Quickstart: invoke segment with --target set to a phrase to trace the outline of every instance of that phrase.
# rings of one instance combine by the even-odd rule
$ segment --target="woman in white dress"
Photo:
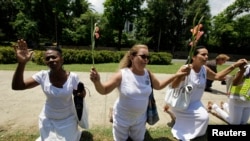
[[[171,109],[176,118],[175,123],[171,131],[174,137],[180,140],[184,141],[193,139],[200,136],[205,135],[208,124],[209,119],[208,114],[206,109],[203,105],[201,101],[202,96],[204,92],[206,82],[206,78],[213,80],[222,80],[229,73],[234,70],[235,67],[238,67],[248,62],[244,59],[239,60],[234,64],[217,73],[213,72],[212,70],[205,66],[208,58],[208,50],[203,46],[197,46],[194,51],[194,55],[191,59],[191,64],[182,66],[179,71],[183,71],[185,67],[191,69],[190,73],[188,76],[189,84],[193,85],[193,90],[192,90],[190,99],[191,99],[189,106],[186,110],[178,110],[173,108]],[[171,83],[172,87],[177,87],[184,78],[179,77]]]
[[[27,43],[23,40],[18,40],[17,45],[14,46],[15,51],[18,63],[15,72],[13,76],[12,85],[12,90],[23,90],[33,88],[40,85],[43,91],[46,96],[46,101],[41,112],[39,116],[39,122],[40,136],[37,141],[43,140],[41,141],[80,141],[81,133],[78,128],[77,117],[76,119],[74,105],[72,97],[73,90],[76,90],[78,85],[79,81],[77,74],[67,71],[63,69],[63,61],[62,52],[60,48],[56,47],[51,47],[46,50],[44,58],[45,63],[49,68],[49,70],[42,70],[36,73],[31,77],[24,80],[24,71],[26,63],[31,59],[33,52],[28,50]],[[81,94],[84,99],[85,94],[84,90]]]
[[[208,110],[214,114],[228,123],[234,125],[243,125],[248,124],[248,122],[250,115],[250,101],[244,98],[246,97],[242,96],[230,94],[228,101],[229,102],[221,102],[221,107],[211,101],[208,102]],[[240,70],[233,79],[233,81],[232,85],[235,86],[242,85],[243,83],[243,79],[248,78],[250,78],[250,65],[245,65],[247,66],[242,66],[241,65]],[[249,89],[247,93],[249,97],[250,95]]]
[[[149,53],[147,45],[142,45],[138,44],[140,45],[135,45],[125,54],[123,58],[120,62],[120,70],[116,73],[106,82],[102,83],[100,79],[100,76],[95,68],[92,69],[90,73],[90,79],[94,84],[96,89],[100,94],[105,95],[117,88],[119,92],[119,96],[116,101],[113,107],[113,135],[114,141],[126,141],[130,137],[134,141],[143,141],[145,136],[146,128],[146,113],[148,102],[149,96],[152,90],[151,86],[150,77],[151,77],[152,84],[153,88],[159,90],[163,88],[177,77],[188,74],[185,72],[180,72],[170,77],[171,78],[166,78],[161,81],[158,80],[155,75],[146,69],[146,66],[149,61]]]

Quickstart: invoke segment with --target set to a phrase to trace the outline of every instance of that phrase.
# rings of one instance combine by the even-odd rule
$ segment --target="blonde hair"
[[[216,60],[222,60],[227,61],[231,58],[227,55],[225,54],[219,54],[216,58]]]
[[[119,64],[119,69],[125,68],[128,67],[128,68],[132,66],[131,56],[134,56],[138,53],[139,49],[143,48],[148,49],[148,46],[143,44],[138,44],[134,45],[129,51],[127,51],[121,60]]]

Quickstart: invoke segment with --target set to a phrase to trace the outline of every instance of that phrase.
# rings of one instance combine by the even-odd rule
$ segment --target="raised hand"
[[[25,42],[22,38],[21,40],[18,40],[16,45],[13,46],[15,51],[18,63],[26,63],[31,59],[33,52],[30,48],[29,50],[26,42],[26,40]]]
[[[234,63],[233,66],[236,67],[243,67],[248,64],[248,61],[247,60],[243,58],[243,59],[236,60],[238,61]]]

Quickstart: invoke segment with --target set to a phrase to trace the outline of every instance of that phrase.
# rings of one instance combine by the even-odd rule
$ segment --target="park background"
[[[215,15],[211,14],[212,5],[209,0],[190,0],[186,1],[180,0],[161,0],[157,1],[151,0],[130,0],[126,1],[120,0],[107,0],[103,1],[103,13],[98,12],[94,7],[90,1],[84,0],[45,0],[41,1],[31,0],[17,0],[13,1],[1,1],[0,16],[1,20],[0,29],[0,43],[4,46],[9,46],[18,39],[23,38],[28,42],[30,48],[36,49],[40,49],[47,45],[57,45],[66,48],[72,48],[87,49],[91,48],[91,39],[93,35],[94,24],[97,23],[100,30],[99,33],[100,37],[95,41],[95,49],[106,49],[119,51],[128,48],[137,43],[147,44],[152,51],[157,52],[168,52],[172,54],[174,58],[180,58],[178,51],[187,52],[192,35],[190,29],[194,27],[203,16],[202,22],[204,34],[198,44],[207,46],[210,53],[221,53],[243,55],[248,55],[250,34],[250,16],[249,12],[250,4],[249,0],[236,0],[226,7],[226,8]],[[147,4],[145,7],[145,1]]]
[[[158,54],[165,53],[173,55],[166,59],[168,63],[171,62],[175,65],[171,59],[186,59],[188,52],[188,45],[191,39],[192,34],[189,30],[194,27],[202,16],[204,16],[202,21],[204,34],[198,44],[208,46],[210,60],[220,53],[227,53],[230,57],[230,62],[243,57],[249,59],[250,19],[249,11],[250,5],[250,0],[236,0],[223,10],[216,15],[212,15],[210,9],[209,0],[190,0],[186,1],[180,0],[147,0],[147,7],[142,7],[144,0],[104,0],[104,12],[100,13],[93,9],[93,5],[86,0],[24,0],[6,1],[0,1],[0,17],[1,21],[0,26],[0,63],[2,67],[0,73],[2,94],[0,98],[1,103],[0,108],[2,112],[0,119],[0,140],[32,140],[38,136],[38,128],[37,121],[40,110],[45,98],[39,88],[28,91],[18,92],[11,90],[10,85],[14,67],[16,62],[13,49],[9,48],[19,39],[24,38],[28,43],[29,47],[39,53],[46,46],[55,45],[67,50],[68,58],[76,58],[76,54],[71,54],[72,50],[75,53],[85,55],[85,50],[90,51],[93,49],[91,39],[93,35],[94,24],[97,23],[100,30],[100,37],[96,42],[94,49],[98,52],[108,51],[115,52],[126,51],[133,45],[137,43],[142,43],[148,45],[152,53]],[[91,114],[91,127],[98,125],[102,127],[112,127],[108,120],[108,109],[113,103],[117,95],[115,91],[113,95],[103,97],[95,92],[88,78],[88,72],[77,71],[91,91],[92,96],[88,97]],[[149,131],[155,140],[173,140],[168,128],[165,128],[168,121],[170,121],[168,116],[159,109],[161,118],[162,119],[156,126],[160,125],[164,126],[154,135],[156,131]],[[205,93],[203,99],[204,105],[209,100],[213,99],[216,103],[227,99],[225,92],[225,87],[216,82],[215,85],[215,93]],[[100,133],[100,140],[104,141],[107,136],[111,139],[111,129],[98,131],[98,127],[91,131],[96,139]],[[160,109],[164,103],[163,99],[165,91],[156,91],[157,99]],[[225,124],[225,123],[211,116],[211,124]],[[162,67],[169,71],[169,66],[162,62],[163,66],[155,66],[155,71]],[[111,72],[102,72],[104,80],[110,77]],[[163,79],[171,74],[161,73],[156,76]],[[36,70],[47,66],[38,66],[31,63],[30,67],[36,66]],[[24,76],[29,76],[35,72],[29,70]],[[92,52],[88,52],[90,59]],[[83,65],[77,66],[77,68],[84,67]],[[10,137],[5,133],[11,133]],[[73,63],[72,59],[68,64]],[[173,68],[173,73],[177,70]],[[105,68],[100,66],[98,69]]]

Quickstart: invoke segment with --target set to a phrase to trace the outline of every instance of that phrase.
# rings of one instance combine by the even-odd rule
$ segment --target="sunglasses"
[[[145,59],[149,60],[149,56],[144,54],[142,55],[136,55],[139,56],[143,59],[145,60]]]

